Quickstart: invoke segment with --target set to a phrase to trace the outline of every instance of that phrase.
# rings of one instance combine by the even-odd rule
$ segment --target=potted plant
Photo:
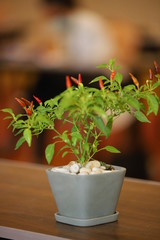
[[[118,71],[119,67],[115,65],[115,60],[111,59],[108,64],[99,65],[98,68],[107,68],[110,77],[100,76],[92,80],[90,84],[99,82],[99,89],[91,86],[84,87],[80,73],[77,78],[66,76],[66,90],[57,96],[42,103],[40,99],[34,96],[34,98],[38,103],[37,107],[31,102],[23,98],[16,98],[17,102],[26,110],[24,114],[15,115],[10,108],[1,110],[8,114],[7,119],[11,119],[9,127],[13,126],[13,132],[21,136],[17,142],[16,147],[17,150],[25,141],[31,147],[33,135],[37,136],[45,130],[54,132],[53,142],[46,147],[45,154],[48,163],[50,164],[54,155],[55,145],[60,142],[64,142],[64,146],[59,150],[63,157],[71,151],[75,157],[75,161],[65,166],[55,167],[46,170],[50,184],[59,211],[55,215],[57,221],[79,226],[91,226],[104,223],[116,221],[119,213],[115,211],[126,170],[125,168],[107,165],[106,163],[94,160],[95,153],[104,150],[114,153],[120,152],[116,147],[106,145],[104,148],[99,148],[100,142],[100,137],[104,136],[108,139],[112,129],[113,123],[121,114],[126,113],[134,115],[135,118],[141,122],[149,122],[147,116],[151,113],[157,115],[159,108],[160,101],[155,91],[160,85],[160,78],[158,64],[154,62],[156,73],[153,81],[153,74],[151,68],[149,71],[149,78],[144,85],[140,86],[138,80],[130,73],[133,83],[122,87],[122,76]],[[64,126],[70,124],[70,128],[66,127],[65,131],[60,131],[56,129],[55,121],[60,121]],[[75,86],[72,86],[71,81],[72,80]]]

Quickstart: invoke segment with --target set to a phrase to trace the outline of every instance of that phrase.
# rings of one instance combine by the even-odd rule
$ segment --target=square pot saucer
[[[72,218],[60,215],[59,213],[55,213],[55,218],[57,222],[63,223],[75,226],[86,227],[98,225],[102,224],[109,223],[116,221],[117,221],[119,213],[120,212],[115,212],[114,214],[101,217],[94,218],[88,219],[80,219]]]

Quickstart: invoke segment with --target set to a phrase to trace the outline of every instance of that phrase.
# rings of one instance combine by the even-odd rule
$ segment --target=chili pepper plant
[[[34,96],[35,104],[23,98],[16,98],[16,101],[21,105],[24,110],[24,114],[15,115],[11,108],[2,109],[2,111],[8,114],[6,118],[11,120],[9,127],[12,127],[13,134],[20,136],[17,142],[15,149],[18,149],[26,141],[29,147],[31,146],[33,136],[38,136],[45,130],[54,132],[53,142],[48,145],[45,150],[46,161],[50,164],[53,158],[55,151],[55,145],[60,142],[64,142],[64,146],[58,151],[62,153],[62,157],[71,152],[74,154],[76,160],[83,166],[93,158],[95,153],[104,150],[114,153],[119,153],[120,151],[115,147],[108,145],[102,148],[100,147],[100,137],[104,136],[107,140],[112,130],[113,122],[122,114],[126,112],[133,115],[139,122],[148,123],[150,122],[148,118],[149,114],[153,113],[157,115],[160,103],[159,97],[156,92],[156,90],[160,85],[160,75],[159,68],[156,62],[154,62],[155,76],[150,68],[148,78],[144,84],[140,86],[139,81],[131,73],[130,75],[134,83],[126,86],[122,86],[123,75],[119,72],[119,66],[115,66],[115,60],[111,59],[108,64],[102,64],[97,67],[106,69],[106,76],[99,76],[92,80],[88,86],[83,86],[81,75],[80,73],[77,78],[66,76],[66,90],[53,98],[42,103],[40,99]],[[55,121],[62,121],[62,124],[70,123],[71,129],[66,128],[63,132],[59,132],[56,128]],[[96,82],[99,82],[99,88],[96,88],[92,85]]]

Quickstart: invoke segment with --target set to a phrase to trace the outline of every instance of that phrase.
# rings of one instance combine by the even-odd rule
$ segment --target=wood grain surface
[[[45,172],[46,166],[12,161],[1,159],[0,162],[0,225],[2,226],[0,229],[0,237],[4,237],[2,234],[3,227],[15,228],[17,232],[17,237],[14,235],[12,239],[18,239],[18,229],[41,234],[47,238],[47,236],[52,236],[54,240],[59,238],[81,240],[104,240],[122,240],[144,240],[151,239],[158,240],[160,235],[160,183],[156,182],[146,181],[128,178],[125,178],[117,209],[120,213],[117,222],[91,227],[77,227],[55,222],[54,214],[57,210],[54,199],[51,192],[46,173]],[[12,232],[8,232],[8,238]]]

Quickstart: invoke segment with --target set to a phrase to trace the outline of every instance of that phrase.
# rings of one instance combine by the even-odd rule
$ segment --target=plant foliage
[[[73,79],[77,86],[71,86],[69,77],[67,76],[66,81],[67,89],[57,96],[42,103],[35,95],[34,98],[38,101],[39,105],[35,107],[32,102],[18,99],[19,104],[24,108],[25,112],[26,113],[15,115],[10,107],[2,110],[2,111],[8,114],[7,119],[10,118],[11,120],[9,127],[12,126],[14,134],[21,135],[16,145],[17,150],[25,141],[30,148],[33,135],[39,135],[45,130],[54,131],[54,142],[48,145],[45,151],[46,158],[49,164],[51,162],[55,152],[55,145],[60,142],[64,142],[65,146],[59,150],[62,151],[62,157],[71,152],[74,154],[76,159],[83,165],[93,158],[94,154],[102,150],[105,150],[114,153],[119,153],[119,150],[112,146],[99,147],[100,143],[100,137],[105,136],[107,140],[111,132],[114,120],[123,113],[127,112],[135,117],[139,122],[150,122],[147,117],[151,113],[157,115],[159,108],[160,101],[155,91],[160,85],[160,75],[156,74],[154,81],[152,79],[146,80],[145,85],[139,86],[138,80],[131,74],[133,84],[122,87],[123,76],[117,71],[119,67],[115,65],[115,60],[110,60],[109,64],[103,64],[98,66],[98,68],[106,68],[110,73],[110,77],[103,76],[97,77],[91,81],[90,85],[99,81],[100,89],[91,86],[84,86],[80,79]],[[55,121],[62,121],[63,124],[68,123],[71,125],[71,131],[68,129],[60,133],[56,128]],[[147,108],[145,103],[147,103]]]

